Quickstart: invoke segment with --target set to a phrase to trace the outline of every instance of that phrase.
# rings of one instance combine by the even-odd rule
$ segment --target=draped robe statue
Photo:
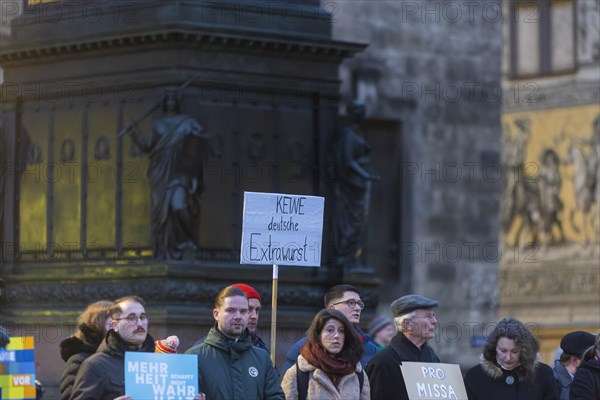
[[[152,245],[154,257],[158,259],[182,259],[186,252],[194,252],[197,248],[197,235],[199,224],[200,196],[202,189],[202,159],[206,143],[206,137],[200,124],[192,117],[181,113],[176,90],[167,90],[162,101],[163,115],[154,120],[152,132],[146,140],[133,133],[132,138],[141,150],[149,154],[149,165],[147,173],[150,182],[151,198],[151,217]]]

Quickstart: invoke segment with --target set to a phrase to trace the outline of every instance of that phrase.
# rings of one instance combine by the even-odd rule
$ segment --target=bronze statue
[[[365,105],[361,101],[355,100],[347,106],[347,123],[338,129],[335,147],[335,199],[333,236],[335,252],[335,265],[350,269],[360,267],[360,257],[362,253],[362,241],[368,213],[371,181],[379,181],[380,177],[369,173],[366,169],[370,162],[370,147],[358,128],[365,115]]]
[[[151,134],[146,138],[141,138],[135,130],[130,130],[132,139],[141,150],[150,156],[147,174],[150,182],[151,198],[151,215],[152,245],[154,257],[160,259],[182,259],[186,252],[194,252],[196,248],[199,212],[199,198],[202,191],[202,157],[205,150],[206,137],[200,124],[192,117],[181,113],[178,88],[166,90],[161,103],[163,115],[154,120]]]

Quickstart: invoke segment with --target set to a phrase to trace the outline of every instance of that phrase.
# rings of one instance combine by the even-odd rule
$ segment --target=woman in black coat
[[[61,400],[67,400],[70,398],[74,382],[79,368],[84,360],[96,352],[97,348],[104,338],[110,327],[111,318],[109,310],[114,302],[102,300],[89,305],[78,318],[78,324],[76,333],[72,336],[62,341],[59,346],[62,359],[67,363],[61,377],[60,388]]]
[[[465,385],[469,400],[559,400],[558,388],[551,368],[547,365],[538,362],[539,342],[528,330],[524,324],[515,319],[502,319],[488,337],[481,358],[480,364],[470,369],[465,376]]]
[[[596,337],[594,346],[591,347],[585,351],[582,357],[582,362],[576,372],[570,390],[570,400],[581,400],[600,399],[600,330]]]

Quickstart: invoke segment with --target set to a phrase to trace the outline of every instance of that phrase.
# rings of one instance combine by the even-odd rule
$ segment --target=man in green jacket
[[[198,354],[199,378],[199,390],[205,394],[207,399],[216,400],[246,400],[250,399],[265,400],[285,400],[284,394],[279,383],[279,376],[272,364],[268,352],[252,345],[247,327],[249,307],[248,299],[244,291],[232,285],[221,290],[216,297],[213,315],[216,322],[203,343],[189,349],[186,354]]]

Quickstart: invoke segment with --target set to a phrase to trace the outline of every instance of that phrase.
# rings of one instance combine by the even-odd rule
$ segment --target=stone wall
[[[336,1],[322,3],[333,15],[333,32],[336,39],[369,43],[366,51],[342,65],[343,94],[347,97],[358,96],[366,101],[371,118],[396,119],[402,122],[401,203],[401,237],[398,255],[398,279],[386,281],[382,288],[379,311],[389,313],[388,304],[394,299],[407,293],[419,293],[439,300],[441,305],[438,311],[439,331],[433,345],[444,362],[459,363],[465,367],[474,364],[481,349],[471,345],[471,338],[483,335],[483,326],[496,320],[497,305],[498,265],[502,251],[498,244],[501,174],[499,170],[500,138],[502,23],[500,1],[466,3],[439,1]]]

